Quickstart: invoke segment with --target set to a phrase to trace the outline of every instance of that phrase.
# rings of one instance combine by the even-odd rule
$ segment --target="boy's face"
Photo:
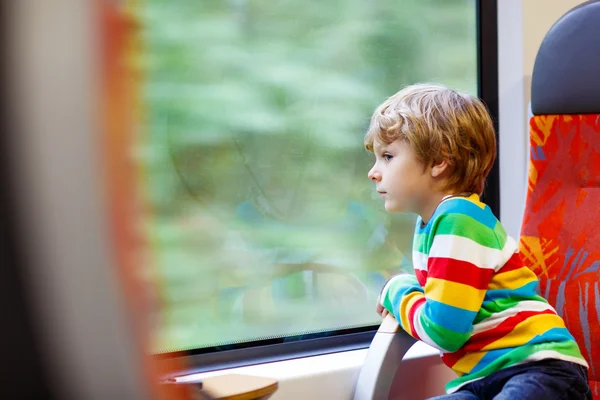
[[[374,143],[375,164],[369,172],[367,177],[376,183],[376,189],[384,200],[386,210],[390,212],[409,212],[421,215],[422,208],[428,201],[432,191],[430,171],[416,157],[408,142],[401,140],[397,140],[388,145],[377,142]]]

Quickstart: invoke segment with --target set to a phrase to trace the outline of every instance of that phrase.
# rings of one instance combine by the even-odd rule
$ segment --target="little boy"
[[[515,240],[508,236],[490,209],[478,199],[496,156],[496,144],[493,124],[484,104],[476,98],[438,85],[419,84],[405,88],[384,102],[375,112],[365,139],[366,148],[375,153],[375,164],[368,174],[384,201],[388,212],[409,212],[418,214],[413,246],[413,262],[416,276],[403,274],[391,278],[383,287],[376,309],[383,318],[390,312],[409,335],[441,350],[441,359],[459,375],[446,386],[447,394],[437,399],[592,399],[587,380],[587,363],[563,321],[545,299],[536,294],[537,277],[521,260]]]

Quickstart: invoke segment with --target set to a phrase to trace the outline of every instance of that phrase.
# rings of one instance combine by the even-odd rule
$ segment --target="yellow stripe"
[[[424,289],[427,298],[452,306],[463,309],[476,312],[480,310],[481,304],[485,295],[486,290],[479,290],[468,285],[435,278],[428,278],[427,282]]]
[[[466,199],[478,206],[482,209],[484,209],[486,205],[480,201],[480,199],[478,195],[477,194],[473,194]]]
[[[469,373],[481,360],[490,350],[520,346],[534,338],[535,336],[540,335],[552,328],[565,328],[563,320],[555,314],[544,314],[529,318],[516,326],[510,333],[485,347],[480,351],[467,354],[453,365],[452,369],[458,372]]]
[[[477,351],[479,352],[469,353],[463,357],[458,360],[451,368],[455,371],[465,373],[469,373],[481,360],[487,353],[487,351]]]
[[[416,301],[423,297],[423,293],[419,292],[413,292],[403,297],[400,309],[400,314],[402,326],[408,331],[412,332],[411,325],[408,316],[409,311]]]
[[[447,200],[450,201],[458,199],[466,199],[466,200],[471,202],[476,205],[482,209],[486,208],[486,204],[481,202],[480,199],[479,195],[475,194],[473,194],[468,197],[453,197]]]
[[[497,289],[517,289],[529,283],[537,280],[536,275],[527,267],[523,267],[519,269],[497,274],[493,277],[488,286],[488,289],[492,290]]]
[[[563,321],[557,314],[543,314],[530,317],[526,320],[520,323],[508,334],[484,347],[483,350],[488,350],[513,347],[520,346],[528,342],[536,336],[540,335],[553,328],[566,328]]]

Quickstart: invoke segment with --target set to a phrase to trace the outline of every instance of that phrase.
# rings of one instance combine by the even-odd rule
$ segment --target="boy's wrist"
[[[381,300],[382,300],[389,289],[389,287],[391,283],[397,276],[398,275],[394,275],[387,280],[384,285],[380,291],[379,297],[379,301],[381,304]]]
[[[391,312],[393,311],[388,308],[390,304],[388,297],[389,290],[398,283],[399,285],[404,286],[402,282],[398,282],[399,280],[405,282],[406,285],[412,285],[413,283],[412,281],[417,279],[414,275],[406,273],[401,273],[391,277],[384,285],[380,293],[378,301],[382,305]]]

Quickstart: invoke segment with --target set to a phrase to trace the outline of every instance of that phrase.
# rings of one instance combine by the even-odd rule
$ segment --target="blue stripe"
[[[442,327],[461,334],[470,333],[472,329],[472,324],[477,314],[477,312],[462,309],[436,301],[431,299],[427,299],[422,312],[426,316],[434,323]]]
[[[421,227],[419,223],[417,226],[417,233],[422,233],[429,234],[434,224],[437,217],[446,214],[453,213],[464,214],[473,218],[482,224],[493,230],[498,222],[498,221],[487,205],[483,209],[472,202],[464,198],[459,198],[442,202],[437,208],[429,222],[425,227]]]
[[[566,328],[556,327],[557,328],[552,328],[548,330],[541,335],[538,335],[528,342],[528,344],[534,344],[546,342],[557,342],[574,341],[574,337],[571,334]]]
[[[469,373],[470,374],[476,373],[486,367],[491,363],[502,356],[516,349],[517,348],[510,348],[491,350],[486,353],[486,354],[473,368]]]
[[[397,321],[403,329],[408,332],[412,332],[410,326],[406,327],[402,325],[402,319],[400,315],[400,307],[399,307],[404,296],[412,292],[419,292],[423,293],[423,290],[418,284],[419,283],[404,287],[393,294],[392,300],[393,314]]]
[[[540,335],[537,335],[521,346],[509,348],[493,350],[489,351],[469,373],[476,373],[497,359],[520,347],[527,345],[533,345],[542,343],[574,341],[573,337],[566,328],[552,328]]]
[[[538,297],[535,290],[538,285],[538,280],[528,283],[521,287],[516,289],[503,289],[487,290],[483,304],[484,309],[490,302],[494,302],[503,299],[527,300]]]
[[[544,161],[546,160],[546,156],[543,149],[543,146],[537,146],[537,151],[538,151],[537,155],[538,159]]]

